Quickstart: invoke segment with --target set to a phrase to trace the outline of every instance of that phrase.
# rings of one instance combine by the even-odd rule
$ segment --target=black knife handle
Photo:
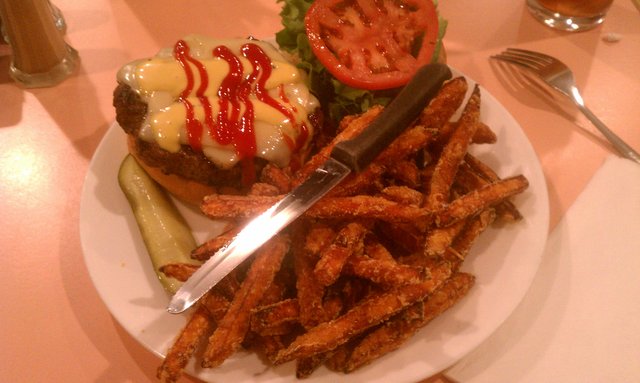
[[[378,117],[359,135],[353,139],[340,142],[335,146],[331,153],[331,157],[350,167],[353,171],[360,172],[410,124],[418,117],[420,113],[430,101],[438,92],[444,82],[452,77],[450,69],[445,64],[430,64],[420,68],[412,79],[384,109]]]

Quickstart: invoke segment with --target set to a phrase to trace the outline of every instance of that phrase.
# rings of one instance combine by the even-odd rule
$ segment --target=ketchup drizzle
[[[210,81],[204,64],[191,56],[188,44],[183,40],[179,40],[174,47],[174,56],[184,70],[187,81],[187,85],[180,95],[178,100],[184,104],[186,112],[186,127],[189,145],[195,150],[202,151],[202,139],[203,125],[195,116],[194,108],[187,98],[192,94],[195,83],[192,65],[197,69],[200,80],[199,86],[195,94],[201,103],[204,110],[204,122],[211,137],[222,145],[233,144],[241,163],[243,174],[243,183],[247,184],[253,181],[255,177],[253,162],[257,149],[256,139],[254,130],[255,114],[253,104],[250,100],[250,95],[254,93],[257,99],[282,113],[295,126],[295,107],[289,108],[282,103],[289,103],[282,84],[279,88],[279,97],[283,102],[279,102],[271,96],[266,88],[266,83],[272,72],[272,63],[269,57],[258,45],[251,43],[244,44],[241,48],[241,54],[252,64],[252,72],[243,79],[244,69],[241,60],[228,47],[221,45],[213,49],[213,56],[225,60],[229,66],[229,70],[217,91],[219,111],[215,122],[210,101],[205,95]],[[302,124],[295,144],[289,136],[284,137],[287,144],[293,151],[300,149],[308,139],[309,131],[306,125]]]

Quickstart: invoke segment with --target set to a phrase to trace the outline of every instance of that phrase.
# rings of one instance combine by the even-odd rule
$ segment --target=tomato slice
[[[330,73],[340,81],[352,87],[370,90],[388,89],[398,87],[407,83],[419,67],[431,62],[438,38],[438,18],[433,0],[314,0],[305,17],[306,32],[314,54]]]

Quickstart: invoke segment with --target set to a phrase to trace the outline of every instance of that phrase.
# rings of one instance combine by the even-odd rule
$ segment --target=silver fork
[[[634,150],[611,130],[587,108],[581,95],[579,90],[576,86],[572,71],[561,61],[551,56],[541,53],[527,50],[512,48],[508,48],[499,54],[491,56],[492,58],[518,65],[527,69],[537,76],[554,89],[572,100],[578,108],[610,142],[621,155],[640,164],[640,154]]]

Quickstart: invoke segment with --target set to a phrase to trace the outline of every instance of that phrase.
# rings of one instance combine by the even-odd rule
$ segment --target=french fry
[[[262,354],[273,364],[276,356],[279,351],[285,348],[285,344],[281,336],[277,335],[271,336],[265,336],[255,335],[252,343],[252,347]]]
[[[393,256],[386,247],[376,240],[370,240],[365,242],[364,254],[369,257],[373,259],[390,262],[397,262]]]
[[[262,196],[276,196],[282,193],[278,187],[268,183],[257,182],[252,184],[250,189],[247,194],[249,195]]]
[[[333,241],[337,234],[333,228],[329,226],[320,224],[315,224],[309,231],[304,240],[304,250],[309,257],[314,258],[319,257],[321,251],[325,248],[330,245]]]
[[[330,219],[353,219],[364,218],[377,219],[390,222],[411,222],[424,219],[430,216],[431,211],[414,206],[401,204],[379,197],[363,195],[346,197],[327,197],[323,198],[310,208],[304,215],[315,218]],[[208,216],[213,219],[244,219],[257,216],[279,201],[280,197],[265,196],[217,195],[205,196],[201,209]]]
[[[422,208],[390,201],[385,198],[365,195],[360,195],[349,197],[340,197],[326,198],[322,199],[306,212],[308,215],[315,218],[328,219],[332,218],[337,219],[374,219],[389,222],[403,222],[410,223],[430,219],[432,212]]]
[[[440,228],[435,228],[427,234],[424,249],[424,255],[430,257],[442,255],[464,227],[465,221],[461,220],[448,226]]]
[[[202,361],[202,366],[206,368],[219,365],[239,348],[249,328],[251,311],[255,308],[271,283],[289,247],[288,239],[281,235],[273,238],[259,249],[255,254],[255,258],[239,290],[232,301],[228,310],[209,339]]]
[[[217,323],[219,321],[223,318],[227,311],[230,303],[229,300],[224,297],[222,293],[221,293],[215,289],[210,290],[200,301],[202,305],[208,312],[210,318]]]
[[[448,122],[463,102],[468,86],[466,79],[463,77],[456,77],[445,83],[437,95],[423,111],[420,117],[420,124],[428,128],[438,129]]]
[[[165,358],[157,371],[157,378],[164,383],[172,383],[177,381],[182,374],[185,367],[197,348],[201,338],[205,336],[213,329],[214,325],[210,318],[206,308],[199,306],[194,312],[181,332],[169,350]]]
[[[422,184],[422,174],[420,169],[414,160],[405,160],[401,161],[398,161],[386,166],[387,174],[394,179],[400,184],[413,189],[419,189]]]
[[[398,203],[418,206],[422,205],[423,199],[424,197],[422,193],[416,190],[406,186],[397,186],[389,186],[381,190],[381,195],[390,200]]]
[[[374,163],[385,166],[392,164],[398,161],[403,160],[413,155],[425,147],[432,141],[437,134],[435,130],[426,128],[423,126],[418,125],[406,130],[374,159]]]
[[[270,163],[268,163],[263,169],[260,176],[260,181],[274,186],[278,189],[280,194],[286,193],[291,190],[291,176],[282,169]]]
[[[484,210],[475,216],[467,220],[464,227],[459,234],[454,240],[452,244],[445,253],[449,253],[447,258],[458,267],[466,258],[473,244],[483,231],[484,232],[496,218],[495,209],[489,208]]]
[[[312,241],[308,240],[303,244],[304,238],[315,238],[311,236],[306,237],[307,229],[300,224],[294,224],[292,231],[293,242],[292,250],[292,254],[294,261],[294,269],[296,277],[296,293],[300,311],[299,315],[300,319],[300,324],[305,328],[311,328],[325,320],[325,314],[323,304],[323,299],[325,292],[325,287],[317,281],[313,272],[315,265],[315,259],[308,255],[305,248],[315,245]],[[320,249],[324,246],[320,245],[318,246]]]
[[[406,265],[401,265],[394,261],[387,261],[374,259],[361,255],[354,255],[350,257],[345,269],[346,274],[352,275],[370,280],[375,283],[390,286],[398,286],[419,283],[424,277],[424,270]]]
[[[328,286],[334,283],[340,275],[342,269],[350,256],[362,252],[364,247],[363,239],[368,230],[359,223],[350,223],[340,230],[332,243],[321,251],[319,261],[317,262],[313,272],[316,280],[325,286]]]
[[[205,261],[208,259],[219,250],[234,238],[241,229],[238,227],[232,227],[232,228],[222,233],[221,234],[206,241],[194,249],[191,254],[191,258],[198,260]]]
[[[296,377],[299,379],[303,379],[308,377],[319,367],[327,360],[331,357],[332,353],[330,351],[325,353],[317,354],[313,356],[305,358],[300,358],[296,360]]]
[[[351,196],[359,194],[367,194],[379,189],[379,179],[386,169],[384,167],[378,164],[372,163],[360,173],[351,174],[326,195],[335,197],[346,196]]]
[[[181,282],[185,282],[199,267],[199,265],[190,264],[184,263],[175,263],[173,264],[167,264],[160,267],[159,271],[163,273],[167,276],[175,279]]]
[[[369,334],[353,349],[344,367],[344,372],[350,372],[398,348],[418,330],[451,307],[464,296],[465,296],[474,283],[475,278],[471,274],[457,273],[450,278],[437,290],[423,301],[416,303],[385,323]]]
[[[449,276],[451,272],[451,265],[447,263],[442,263],[430,270],[431,278],[421,283],[399,287],[398,289],[372,296],[360,303],[343,315],[331,321],[320,324],[297,338],[285,349],[280,351],[275,359],[276,365],[299,358],[305,358],[332,350],[346,342],[352,337],[378,324],[404,308],[422,299],[439,287]]]
[[[283,324],[297,323],[299,320],[299,316],[300,310],[297,299],[290,298],[268,305],[257,308],[252,315],[251,320],[251,330],[261,335],[282,335],[281,331]],[[273,331],[275,327],[278,331]]]
[[[480,112],[480,94],[479,87],[476,86],[466,106],[460,119],[460,122],[443,149],[430,179],[429,190],[424,206],[428,209],[433,210],[437,210],[449,201],[449,194],[459,165],[463,160],[473,136],[476,130]]]
[[[452,225],[455,221],[469,217],[507,198],[524,191],[529,185],[528,181],[523,175],[519,175],[495,182],[473,191],[458,198],[434,214],[436,226],[441,227]]]
[[[498,175],[487,177],[487,174],[478,173],[474,167],[479,165],[472,166],[465,160],[461,165],[459,169],[459,173],[456,179],[456,183],[469,191],[480,188],[488,184],[499,180]],[[513,222],[522,219],[522,215],[515,206],[509,199],[505,199],[496,205],[495,208],[498,219],[503,222]],[[474,161],[480,161],[474,158]],[[482,166],[486,166],[483,163]]]
[[[476,123],[477,126],[474,134],[471,139],[471,142],[475,144],[491,144],[497,142],[497,136],[489,126],[478,120]],[[450,137],[453,132],[459,125],[460,121],[451,121],[447,123],[440,129],[438,137],[436,141],[436,145],[443,145]]]
[[[468,167],[476,176],[481,178],[488,182],[494,182],[499,180],[500,178],[491,167],[485,164],[476,157],[468,153],[466,154],[464,165],[465,163]],[[507,199],[496,206],[497,217],[500,221],[508,223],[517,221],[522,219],[522,215],[511,201]]]
[[[478,125],[471,142],[478,144],[492,144],[497,142],[497,136],[493,130],[487,125],[480,121],[476,123]]]
[[[360,134],[381,112],[383,108],[379,106],[374,106],[361,115],[347,120],[345,124],[341,123],[342,129],[332,141],[323,148],[304,164],[302,168],[296,174],[293,179],[292,186],[297,186],[307,178],[321,165],[328,159],[335,145],[339,142],[353,138]]]

